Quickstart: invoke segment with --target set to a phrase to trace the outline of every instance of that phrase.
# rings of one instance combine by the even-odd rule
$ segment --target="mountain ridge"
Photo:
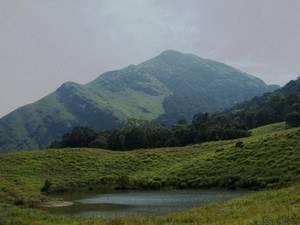
[[[267,85],[260,79],[229,66],[209,59],[204,59],[192,54],[185,54],[172,50],[168,50],[155,57],[137,65],[131,65],[119,70],[111,71],[102,74],[92,81],[83,85],[72,82],[67,82],[61,85],[57,90],[34,103],[21,107],[0,119],[0,153],[28,149],[39,149],[47,147],[50,142],[58,138],[76,125],[88,125],[99,131],[122,127],[127,118],[133,117],[146,119],[167,125],[171,125],[183,118],[190,120],[195,113],[202,112],[212,112],[221,111],[232,106],[236,103],[248,100],[265,92],[271,91],[275,88]]]

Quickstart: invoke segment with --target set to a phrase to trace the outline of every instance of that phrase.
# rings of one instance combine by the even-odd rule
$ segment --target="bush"
[[[286,116],[286,122],[288,126],[292,127],[296,127],[300,126],[300,113],[296,112],[297,111],[293,111],[289,113]]]
[[[117,186],[118,184],[117,189],[124,189],[128,188],[128,187],[130,183],[129,176],[124,174],[119,176],[118,177],[116,181]]]
[[[51,186],[52,186],[52,182],[48,180],[45,180],[45,182],[42,188],[41,189],[42,192],[48,192],[49,191]]]

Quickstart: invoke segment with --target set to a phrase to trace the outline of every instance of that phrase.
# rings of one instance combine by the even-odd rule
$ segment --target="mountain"
[[[285,86],[280,89],[277,90],[277,92],[279,92],[285,95],[286,96],[298,96],[296,97],[300,98],[300,78],[299,76],[296,80],[292,80],[288,82]]]
[[[127,118],[132,117],[152,120],[169,126],[180,119],[185,118],[189,121],[197,112],[212,112],[221,111],[230,107],[239,102],[245,101],[269,91],[273,91],[278,86],[268,86],[260,79],[219,62],[201,58],[195,55],[182,53],[170,50],[162,53],[156,57],[138,65],[131,65],[121,70],[107,72],[101,75],[92,82],[82,85],[70,82],[64,84],[51,94],[34,103],[21,107],[0,119],[0,153],[29,149],[39,149],[47,147],[51,141],[59,138],[73,127],[77,125],[85,125],[90,126],[97,130],[104,130],[122,127]]]

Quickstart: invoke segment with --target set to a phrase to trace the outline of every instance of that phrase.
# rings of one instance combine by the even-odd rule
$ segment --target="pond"
[[[133,190],[127,191],[122,190],[118,191],[114,191],[109,193],[75,193],[52,196],[55,197],[60,198],[66,201],[74,201],[73,205],[65,207],[51,208],[47,209],[51,214],[60,215],[72,215],[88,217],[109,217],[113,216],[142,215],[155,215],[171,213],[203,205],[212,202],[224,200],[228,200],[246,193],[246,191],[236,191],[214,190],[163,190],[141,191]]]

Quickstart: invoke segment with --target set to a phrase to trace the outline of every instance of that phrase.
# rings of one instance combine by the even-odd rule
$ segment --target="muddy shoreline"
[[[68,201],[45,201],[47,202],[43,202],[42,201],[41,206],[47,208],[59,207],[63,207],[70,206],[74,204],[74,202]]]

